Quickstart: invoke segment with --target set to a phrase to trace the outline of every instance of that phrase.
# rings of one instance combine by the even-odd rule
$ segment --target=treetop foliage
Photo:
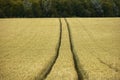
[[[0,18],[4,18],[17,17],[26,17],[30,18],[35,17],[119,17],[120,15],[120,0],[0,0]]]

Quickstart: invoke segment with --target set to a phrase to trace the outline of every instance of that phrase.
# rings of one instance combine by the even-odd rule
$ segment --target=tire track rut
[[[74,50],[74,46],[73,45],[71,32],[70,28],[69,23],[66,18],[64,18],[65,22],[66,22],[69,36],[70,47],[73,57],[75,70],[76,70],[78,78],[78,80],[83,80],[83,76],[81,71],[80,70],[80,66],[77,65],[79,64],[77,56]],[[82,67],[81,68],[82,70]]]
[[[62,31],[62,23],[60,18],[59,20],[60,26],[60,30],[59,35],[60,33],[58,44],[56,50],[56,54],[54,60],[49,64],[51,65],[47,66],[48,67],[44,69],[47,69],[42,71],[45,72],[41,75],[43,75],[42,78],[38,79],[40,78],[36,78],[35,80],[42,80],[46,79],[49,74],[51,71],[53,67],[56,62],[57,59],[59,55],[59,52],[61,44]]]
[[[52,68],[52,69],[48,75],[45,80],[79,80],[81,79],[78,79],[78,75],[76,69],[75,68],[75,64],[73,58],[72,52],[70,46],[69,38],[69,34],[66,22],[65,22],[64,18],[61,18],[62,24],[62,33],[61,44],[59,52],[59,55],[56,62]]]

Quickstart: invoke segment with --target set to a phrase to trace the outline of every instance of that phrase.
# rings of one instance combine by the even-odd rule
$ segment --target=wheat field
[[[119,80],[120,78],[120,44],[119,46],[120,40],[120,26],[119,19],[110,19],[112,18],[106,19],[99,19],[95,18],[97,19],[69,19],[70,26],[71,30],[71,34],[73,39],[74,49],[76,53],[76,57],[78,57],[78,63],[80,67],[79,68],[84,72],[83,75],[85,79],[86,80]],[[86,23],[87,21],[87,25]]]
[[[32,19],[10,19],[12,20],[7,19],[5,20],[0,20],[0,80],[31,80],[40,79],[44,77],[48,70],[47,69],[52,65],[49,63],[53,63],[54,60],[56,55],[56,49],[59,38],[59,21],[56,19]],[[44,23],[48,22],[47,23],[47,24]],[[24,26],[21,26],[22,25]]]
[[[26,19],[28,18],[21,19],[17,18],[19,19],[12,18],[14,19],[0,19],[0,80],[120,80],[120,25],[120,19],[118,18],[38,18]]]

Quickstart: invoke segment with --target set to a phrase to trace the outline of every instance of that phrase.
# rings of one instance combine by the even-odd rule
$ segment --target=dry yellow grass
[[[49,65],[53,60],[56,54],[56,50],[55,50],[58,43],[59,35],[59,23],[58,19],[1,19],[0,22],[0,80],[30,80],[41,79],[47,67],[48,69]]]
[[[88,19],[90,18],[85,19],[81,19],[73,18],[75,19],[70,19],[68,20],[70,25],[74,47],[76,54],[78,57],[79,61],[79,65],[80,69],[82,72],[85,79],[86,80],[120,80],[120,45],[120,25],[120,20],[119,18],[115,18],[97,19],[99,18],[93,19]]]

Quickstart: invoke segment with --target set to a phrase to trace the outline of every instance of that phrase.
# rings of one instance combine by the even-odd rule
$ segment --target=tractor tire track
[[[67,26],[65,21],[64,18],[61,19],[62,23],[62,33],[61,44],[59,52],[59,55],[56,62],[52,68],[51,72],[50,73],[45,80],[67,80],[65,79],[70,80],[78,80],[78,76],[74,66],[74,62],[72,53],[70,47],[69,36]]]
[[[78,78],[78,80],[83,80],[83,75],[84,71],[81,72],[81,70],[83,70],[81,66],[80,65],[79,61],[77,57],[77,55],[74,50],[74,46],[73,45],[71,32],[69,24],[66,18],[64,18],[65,22],[66,22],[69,36],[70,47],[73,57],[75,70],[76,70]]]
[[[60,30],[59,35],[60,33],[59,38],[59,39],[56,49],[56,54],[54,58],[47,67],[48,68],[46,68],[41,72],[45,72],[41,74],[38,75],[44,75],[43,76],[39,78],[39,76],[36,78],[34,79],[37,80],[45,80],[51,71],[53,67],[56,62],[59,55],[59,52],[61,44],[62,32],[62,23],[60,18],[59,20],[60,26]]]
[[[115,71],[116,72],[120,72],[120,70],[114,67],[109,64],[105,63],[104,61],[99,58],[97,58],[100,62],[101,63],[107,66],[109,66],[107,67]]]

